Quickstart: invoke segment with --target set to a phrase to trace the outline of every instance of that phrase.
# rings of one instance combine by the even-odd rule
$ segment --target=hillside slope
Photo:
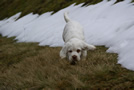
[[[23,16],[32,12],[35,13],[41,14],[45,12],[49,12],[52,11],[56,12],[61,9],[66,7],[74,3],[79,4],[79,3],[83,3],[83,2],[87,4],[87,3],[94,4],[99,2],[103,0],[91,0],[93,1],[87,0],[1,0],[0,5],[0,10],[1,16],[0,14],[0,19],[4,19],[5,17],[9,17],[19,12],[22,12],[22,15],[20,16]]]
[[[46,19],[42,18],[45,14],[39,16],[31,14],[25,15],[32,12],[41,14],[48,11],[58,11],[61,7],[65,7],[71,4],[76,1],[72,0],[57,0],[59,1],[51,0],[45,0],[45,2],[38,0],[1,0],[0,5],[2,6],[0,11],[1,13],[1,19],[8,17],[17,13],[21,11],[22,15],[20,16],[27,15],[21,18],[16,21],[12,20],[9,23],[8,19],[4,24],[0,26],[0,33],[5,36],[0,36],[0,90],[60,90],[112,90],[134,90],[134,83],[133,85],[134,78],[134,72],[126,69],[117,64],[117,59],[119,55],[112,53],[106,53],[107,48],[103,46],[97,46],[97,49],[94,51],[89,51],[87,57],[85,61],[81,61],[76,65],[70,65],[66,59],[62,60],[60,59],[59,54],[61,47],[57,47],[39,46],[38,43],[16,43],[15,37],[10,38],[6,36],[16,36],[14,35],[29,36],[27,37],[21,38],[25,40],[36,38],[36,34],[42,40],[36,39],[40,41],[46,40],[41,44],[48,43],[52,44],[50,40],[61,42],[62,36],[56,31],[57,27],[64,27],[63,23],[61,24],[57,23],[57,21],[51,21],[54,16],[58,21],[63,18],[63,12],[60,14],[58,14],[60,11],[56,14],[47,16],[47,21],[41,21]],[[133,36],[132,30],[125,30],[128,29],[132,29],[134,23],[126,21],[130,18],[125,18],[126,22],[123,22],[124,18],[120,18],[123,12],[124,17],[130,14],[128,12],[127,15],[124,11],[133,10],[133,6],[125,3],[125,10],[124,10],[124,3],[118,4],[114,6],[109,3],[105,3],[101,6],[108,7],[106,8],[98,7],[93,9],[89,7],[93,12],[89,14],[91,15],[90,20],[84,17],[78,17],[85,15],[84,9],[78,6],[75,6],[74,11],[75,14],[69,14],[70,17],[77,20],[82,22],[89,21],[88,24],[83,24],[89,27],[85,30],[92,30],[90,34],[86,33],[88,39],[91,38],[87,42],[94,41],[99,42],[102,44],[106,42],[101,42],[102,40],[106,40],[108,36],[115,35],[118,39],[107,40],[111,43],[105,43],[109,46],[113,44],[111,42],[119,43],[119,36],[125,36],[128,32]],[[128,44],[122,38],[123,42],[122,47]],[[91,4],[89,0],[84,0],[87,1],[83,5]],[[51,36],[57,35],[61,39],[57,39]],[[120,22],[120,26],[118,23],[112,24],[116,20]],[[80,3],[85,1],[83,0],[77,0],[79,4]],[[96,3],[100,0],[93,0],[92,3]],[[116,18],[111,18],[112,15],[119,16]],[[105,28],[106,25],[111,26],[110,29]],[[83,13],[78,14],[79,8]],[[110,23],[106,22],[102,24],[102,21],[110,21]],[[28,31],[27,35],[23,34],[23,32]],[[118,14],[113,14],[115,9]],[[99,37],[95,39],[89,36]],[[61,4],[61,5],[57,2],[65,2]],[[122,7],[117,8],[118,5],[121,5]],[[94,33],[95,30],[100,33]],[[30,17],[31,21],[27,21]],[[102,32],[104,31],[109,31],[106,33]],[[132,38],[128,38],[128,40],[132,40]],[[123,52],[122,56],[126,56]],[[129,5],[132,8],[128,9]],[[114,30],[111,35],[111,30]],[[79,16],[75,18],[76,14]],[[122,49],[118,48],[121,50],[125,50],[127,49]],[[59,15],[62,15],[59,19]],[[40,30],[44,31],[46,32],[41,32]],[[101,13],[104,11],[106,13]],[[53,34],[52,30],[55,32]],[[31,36],[33,38],[28,38]],[[86,15],[89,15],[87,12]],[[117,2],[122,0],[118,0]],[[73,11],[71,7],[72,13]],[[49,38],[45,38],[49,36]],[[49,2],[46,4],[44,3]],[[133,46],[133,44],[130,45]],[[94,35],[93,34],[98,34]]]
[[[3,18],[9,17],[16,14],[16,13],[21,12],[22,12],[21,16],[27,15],[28,14],[32,12],[35,13],[41,14],[46,12],[50,12],[51,11],[56,12],[74,3],[78,4],[83,3],[83,5],[89,5],[98,3],[102,1],[103,0],[1,0],[0,3],[0,20],[5,19]],[[119,2],[124,0],[118,0],[115,2]],[[134,1],[134,0],[131,0],[133,1]]]

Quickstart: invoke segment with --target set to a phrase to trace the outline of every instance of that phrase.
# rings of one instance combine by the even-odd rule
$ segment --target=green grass
[[[87,58],[85,61],[81,61],[76,65],[70,65],[70,64],[66,59],[62,60],[60,59],[59,54],[61,47],[46,47],[48,46],[41,47],[36,43],[15,43],[17,42],[13,40],[15,38],[0,37],[0,86],[0,90],[17,90],[21,89],[28,90],[43,90],[41,89],[48,90],[53,90],[57,89],[60,90],[76,90],[74,89],[81,90],[96,90],[100,89],[106,90],[104,89],[110,90],[108,89],[119,90],[125,90],[134,89],[134,83],[133,85],[134,77],[134,72],[125,69],[120,66],[120,65],[116,64],[117,62],[117,54],[106,53],[107,48],[100,46],[94,51],[89,51],[88,54]]]

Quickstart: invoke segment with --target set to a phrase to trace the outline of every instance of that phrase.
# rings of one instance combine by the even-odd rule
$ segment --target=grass
[[[83,3],[83,6],[88,5],[90,5],[98,3],[102,1],[103,0],[1,0],[0,3],[0,20],[2,20],[3,19],[11,16],[14,15],[19,12],[22,12],[21,17],[28,14],[32,12],[34,13],[43,14],[43,13],[53,11],[53,13],[54,13],[74,3],[78,4]],[[124,0],[117,0],[116,3],[122,1]],[[134,1],[134,0],[131,0],[133,1]]]
[[[96,50],[94,51],[89,51],[88,53],[87,60],[85,61],[81,61],[76,65],[70,65],[68,61],[66,59],[62,60],[61,60],[59,56],[59,52],[61,49],[61,47],[58,47],[38,46],[38,43],[17,43],[14,39],[14,37],[10,38],[0,36],[0,90],[56,90],[108,90],[133,90],[134,88],[134,72],[128,70],[124,68],[117,64],[117,54],[111,53],[106,53],[107,48],[103,46],[98,46]],[[41,14],[49,11],[53,11],[54,13],[61,9],[66,7],[74,3],[79,4],[79,3],[83,3],[83,5],[88,5],[97,3],[103,0],[47,0],[1,0],[0,5],[0,20],[13,15],[21,11],[22,12],[21,16],[23,16],[31,12]],[[117,0],[116,4],[117,3],[123,0]]]
[[[5,17],[9,17],[19,12],[22,12],[21,17],[28,14],[32,12],[35,13],[41,14],[47,12],[53,11],[54,13],[74,3],[78,4],[80,3],[84,3],[85,1],[85,5],[89,3],[92,4],[98,3],[99,2],[103,0],[92,0],[94,1],[86,0],[1,0],[0,5],[0,11],[1,15],[0,16],[0,20],[4,19]]]
[[[28,90],[51,90],[55,89],[62,90],[85,90],[89,89],[93,90],[100,89],[107,90],[111,89],[116,90],[124,90],[133,89],[134,87],[133,83],[134,79],[134,75],[133,77],[134,72],[127,70],[121,67],[120,65],[116,64],[117,62],[117,54],[106,53],[107,48],[100,46],[94,51],[90,51],[88,52],[88,56],[86,61],[81,61],[76,65],[70,65],[68,61],[66,59],[62,60],[60,59],[59,54],[61,47],[48,47],[46,46],[42,47],[37,45],[39,44],[35,43],[15,43],[17,42],[13,40],[15,38],[9,38],[0,36],[0,86],[0,90],[17,90],[21,89]]]

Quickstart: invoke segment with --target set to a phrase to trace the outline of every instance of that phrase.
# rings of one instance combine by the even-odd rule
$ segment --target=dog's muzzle
[[[77,61],[77,57],[78,56],[74,55],[73,54],[72,59],[71,65],[75,65],[76,64],[78,60]]]

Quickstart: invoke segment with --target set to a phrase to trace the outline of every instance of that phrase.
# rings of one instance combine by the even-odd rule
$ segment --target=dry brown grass
[[[74,89],[80,90],[78,89],[82,90],[93,89],[91,90],[100,89],[106,89],[125,90],[134,88],[133,82],[134,80],[134,75],[133,77],[134,72],[132,72],[123,68],[119,65],[116,64],[117,60],[117,54],[114,54],[106,53],[106,48],[101,46],[97,47],[98,48],[94,51],[90,51],[88,52],[88,56],[86,61],[81,61],[76,65],[70,65],[68,61],[64,59],[65,60],[61,60],[59,56],[59,52],[61,48],[62,47],[41,47],[36,44],[32,43],[14,43],[16,42],[12,40],[12,38],[9,39],[0,37],[0,41],[2,41],[2,43],[0,43],[0,66],[0,90],[17,90],[21,89],[30,90],[56,90],[54,89],[63,90],[76,90]]]

